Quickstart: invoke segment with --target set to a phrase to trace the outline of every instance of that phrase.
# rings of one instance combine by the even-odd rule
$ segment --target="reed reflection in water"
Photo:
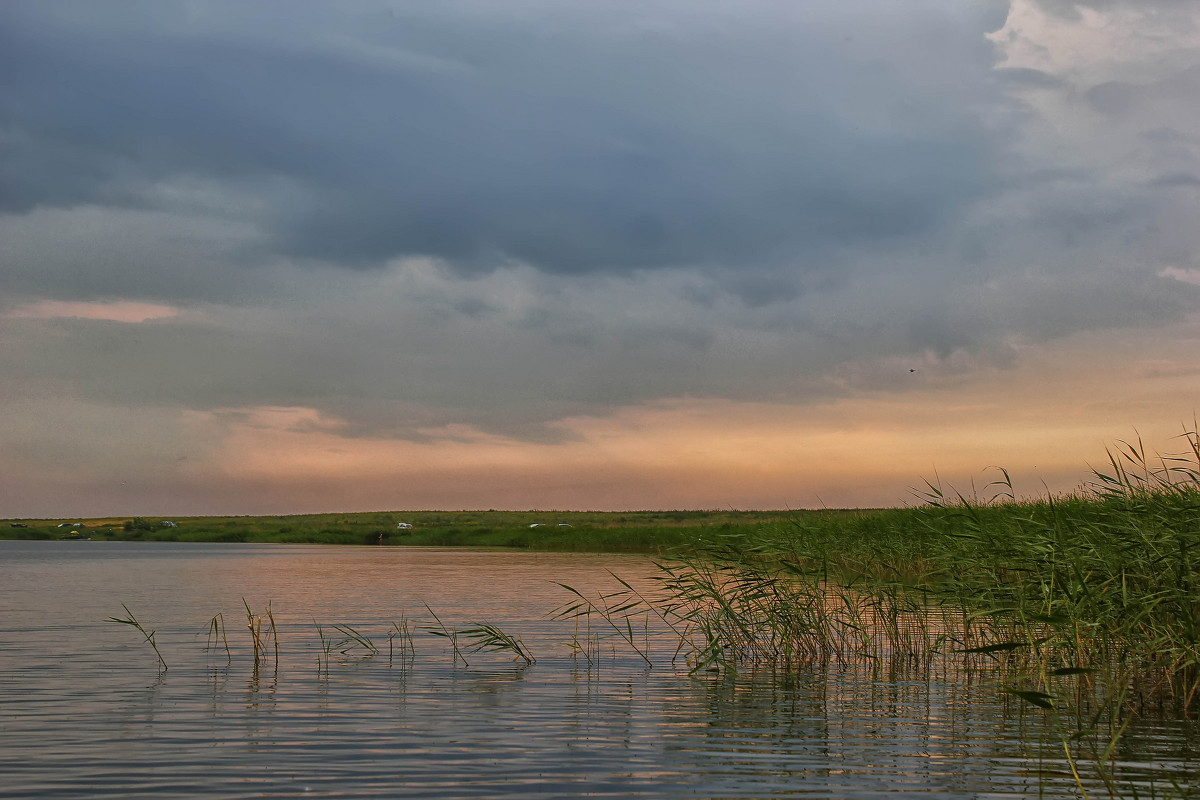
[[[0,770],[3,796],[418,796],[879,797],[933,792],[947,798],[1073,793],[1041,713],[1005,699],[986,678],[949,672],[881,674],[864,664],[829,671],[689,677],[682,666],[672,667],[673,640],[648,629],[652,668],[619,642],[607,641],[590,665],[565,646],[579,631],[547,614],[566,599],[556,580],[590,591],[609,585],[608,569],[633,582],[647,580],[653,566],[640,558],[377,548],[0,542]],[[425,602],[452,626],[491,622],[521,636],[539,661],[524,669],[503,653],[471,655],[469,668],[454,663],[447,642],[416,630],[414,658],[335,656],[326,670],[317,669],[318,641],[313,622],[351,624],[380,644],[401,612],[425,623]],[[1147,725],[1126,740],[1126,768],[1158,764],[1182,768],[1197,731],[1188,724]],[[279,625],[280,655],[254,669],[242,598],[257,612],[271,602]],[[155,657],[132,632],[103,622],[125,602],[154,631],[170,669],[159,671]],[[205,647],[205,624],[218,610],[225,614],[232,653]]]

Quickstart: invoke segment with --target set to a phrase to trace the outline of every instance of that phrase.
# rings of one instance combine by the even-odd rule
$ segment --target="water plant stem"
[[[127,606],[122,603],[122,607],[126,613],[125,618],[113,617],[109,617],[106,621],[120,624],[129,625],[142,634],[146,642],[150,645],[158,659],[161,666],[164,671],[168,669],[167,665],[157,645],[155,638],[155,631],[149,631],[148,633]]]

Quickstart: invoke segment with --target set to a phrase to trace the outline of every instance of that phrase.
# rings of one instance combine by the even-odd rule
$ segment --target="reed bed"
[[[1200,686],[1200,439],[1194,430],[1184,433],[1188,451],[1181,455],[1148,457],[1140,443],[1121,442],[1110,453],[1110,462],[1083,491],[1070,496],[1021,502],[1014,500],[1006,473],[993,485],[997,498],[981,503],[929,486],[925,506],[889,515],[865,515],[859,520],[807,516],[762,529],[757,535],[712,536],[698,550],[661,565],[660,609],[684,629],[689,660],[695,669],[765,663],[809,665],[863,658],[923,659],[947,655],[1000,661],[1014,668],[1033,668],[1059,675],[1119,676],[1131,702],[1187,714],[1194,710]]]
[[[1148,456],[1140,441],[1119,442],[1088,485],[1073,495],[1018,502],[1005,471],[991,486],[993,497],[983,502],[928,484],[920,508],[858,517],[806,515],[747,534],[712,535],[696,549],[659,564],[659,589],[650,595],[629,596],[628,587],[594,601],[567,605],[564,612],[596,614],[626,639],[633,615],[661,615],[680,636],[680,653],[693,673],[729,673],[748,668],[825,669],[852,664],[891,674],[952,662],[965,674],[990,673],[1005,692],[1048,715],[1060,731],[1064,756],[1077,781],[1081,758],[1103,781],[1113,797],[1127,794],[1113,776],[1113,754],[1126,728],[1139,714],[1189,719],[1200,701],[1200,438],[1195,428],[1183,432],[1184,452],[1166,456]]]

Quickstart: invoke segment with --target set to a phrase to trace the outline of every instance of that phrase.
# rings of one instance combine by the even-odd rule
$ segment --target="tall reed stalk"
[[[393,621],[388,636],[389,658],[389,666],[393,663],[394,647],[396,639],[400,642],[399,650],[404,663],[411,664],[415,657],[415,649],[411,622],[403,613],[399,621]]]
[[[313,622],[320,642],[320,648],[317,658],[318,675],[323,668],[328,675],[329,661],[334,645],[332,638],[326,636],[324,629],[314,618]]]
[[[253,650],[254,670],[258,671],[261,662],[266,659],[268,651],[268,642],[274,647],[274,665],[278,669],[279,648],[276,621],[269,601],[265,613],[257,615],[252,612],[247,602],[243,596],[243,605],[246,611],[247,619],[247,626],[250,633]]]

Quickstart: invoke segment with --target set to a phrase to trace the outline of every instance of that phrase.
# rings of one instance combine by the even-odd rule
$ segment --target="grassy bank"
[[[723,511],[599,512],[489,511],[452,512],[426,511],[243,517],[106,518],[54,520],[7,520],[0,528],[0,537],[32,539],[89,538],[93,540],[341,544],[345,545],[509,547],[553,551],[581,551],[662,553],[678,549],[687,550],[720,536],[751,536],[765,525],[803,516],[814,512]],[[400,522],[413,526],[401,530]],[[852,512],[835,512],[840,517]]]

